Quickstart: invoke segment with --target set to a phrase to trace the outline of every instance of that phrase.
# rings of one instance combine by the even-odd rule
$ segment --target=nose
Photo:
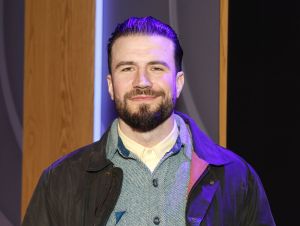
[[[152,86],[152,83],[146,71],[138,71],[134,79],[133,83],[133,87],[136,88],[148,88]]]

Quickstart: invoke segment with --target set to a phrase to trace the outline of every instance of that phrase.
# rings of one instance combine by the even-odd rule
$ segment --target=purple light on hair
[[[177,73],[182,70],[182,63],[183,51],[176,33],[170,26],[150,16],[141,18],[135,17],[131,17],[121,23],[117,25],[114,31],[109,39],[107,47],[108,59],[108,63],[109,73],[111,73],[111,53],[112,47],[115,41],[120,37],[139,34],[148,35],[159,35],[167,38],[171,40],[174,44],[174,56]]]

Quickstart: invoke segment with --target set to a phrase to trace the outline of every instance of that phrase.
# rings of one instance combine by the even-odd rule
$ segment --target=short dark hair
[[[111,66],[112,58],[111,53],[114,42],[119,38],[123,36],[128,36],[137,34],[154,35],[159,35],[167,38],[171,40],[174,44],[174,55],[176,70],[178,72],[182,70],[182,63],[183,51],[176,33],[170,26],[150,16],[145,17],[140,18],[136,17],[131,17],[126,20],[122,23],[118,24],[114,31],[112,33],[107,45],[108,63],[109,72],[111,75]]]

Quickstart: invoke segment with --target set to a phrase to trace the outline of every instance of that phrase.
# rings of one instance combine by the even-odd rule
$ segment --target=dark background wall
[[[22,156],[22,122],[23,78],[23,59],[24,15],[24,5],[23,0],[12,0],[10,1],[0,0],[0,141],[1,145],[0,152],[0,226],[20,225],[21,182]]]
[[[298,159],[296,155],[299,150],[299,114],[299,86],[300,18],[300,6],[299,1],[266,1],[256,0],[247,2],[231,0],[229,6],[229,48],[228,81],[228,147],[240,154],[254,166],[263,181],[277,225],[291,226],[297,225],[299,220],[297,216],[299,208],[296,200],[299,190],[296,183],[298,176],[296,169]]]

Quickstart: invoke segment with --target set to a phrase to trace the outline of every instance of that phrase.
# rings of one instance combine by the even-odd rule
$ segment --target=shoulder
[[[229,160],[228,164],[224,164],[223,170],[224,176],[228,181],[236,182],[237,183],[241,186],[245,188],[247,188],[250,184],[251,188],[252,186],[257,187],[255,186],[261,187],[262,185],[259,176],[256,171],[249,162],[240,155],[230,150],[220,146],[218,146],[220,153],[224,154]]]
[[[100,149],[99,146],[101,145],[98,140],[98,142],[92,143],[85,146],[79,148],[65,155],[58,159],[49,166],[45,171],[48,172],[54,171],[61,170],[64,168],[68,167],[71,165],[76,165],[81,168],[84,168],[92,152],[96,151]]]
[[[175,112],[184,120],[184,122],[188,125],[192,138],[194,150],[197,154],[198,157],[202,159],[208,163],[214,168],[219,170],[224,169],[224,176],[229,177],[228,180],[242,180],[257,181],[259,184],[259,178],[257,174],[253,168],[243,157],[236,153],[217,144],[200,129],[191,117],[179,112]]]
[[[87,145],[73,151],[58,159],[45,169],[44,169],[40,178],[40,183],[47,187],[49,186],[52,188],[49,190],[57,190],[67,186],[61,186],[64,185],[71,184],[75,182],[76,183],[83,180],[88,164],[90,157],[95,150],[99,148],[99,141],[91,144]]]
[[[99,141],[85,146],[73,151],[57,160],[44,170],[39,180],[39,190],[45,190],[49,196],[53,200],[64,199],[64,196],[68,196],[78,194],[84,190],[88,166],[91,158],[93,158],[95,153],[101,152],[104,148],[100,147],[105,144]]]
[[[49,166],[45,171],[46,172],[53,172],[68,169],[73,166],[81,170],[86,170],[91,160],[98,161],[102,162],[101,161],[102,159],[106,159],[106,150],[105,152],[107,142],[107,138],[109,133],[109,129],[108,129],[101,138],[100,140],[79,148],[62,157],[58,159]]]

